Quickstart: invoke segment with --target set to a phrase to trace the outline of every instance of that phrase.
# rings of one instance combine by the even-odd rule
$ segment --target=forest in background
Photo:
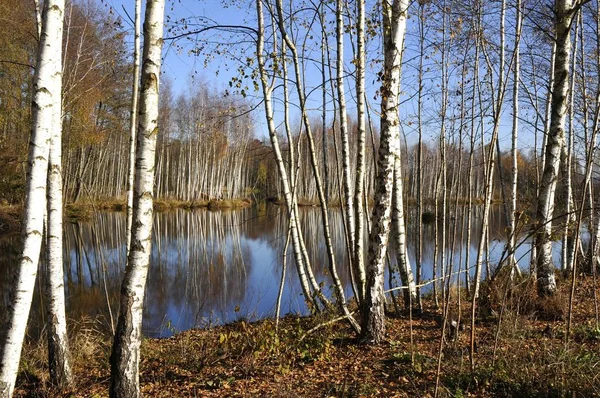
[[[447,39],[447,53],[457,55],[446,60],[448,68],[444,93],[440,91],[440,43],[438,17],[441,10],[424,4],[420,15],[413,16],[412,20],[421,19],[421,25],[413,24],[407,35],[406,53],[412,57],[405,61],[402,86],[407,95],[402,106],[403,152],[402,160],[408,198],[416,199],[420,147],[422,163],[427,165],[421,179],[425,197],[431,200],[439,195],[442,154],[448,189],[457,191],[461,198],[483,198],[484,173],[481,166],[491,130],[489,78],[498,71],[482,71],[479,82],[474,80],[473,63],[473,31],[464,25],[469,9],[452,10],[459,20]],[[248,90],[242,76],[234,76],[228,89],[208,83],[208,77],[191,78],[188,91],[174,93],[167,73],[162,80],[159,141],[157,151],[156,198],[190,202],[211,199],[238,199],[255,195],[259,199],[281,196],[281,186],[268,140],[258,133],[261,115],[255,109],[259,93]],[[129,106],[131,91],[131,63],[130,32],[119,16],[104,5],[88,1],[75,1],[68,4],[65,20],[65,78],[63,82],[65,120],[63,134],[65,200],[70,204],[85,198],[99,200],[124,199],[126,190]],[[30,108],[36,44],[32,2],[24,3],[9,0],[0,5],[8,21],[1,39],[5,54],[0,65],[0,176],[0,200],[8,204],[19,204],[24,196],[26,155],[31,122]],[[541,173],[541,150],[546,112],[549,39],[535,26],[530,26],[532,31],[522,43],[524,55],[520,100],[522,136],[517,147],[519,195],[523,210],[535,211],[531,204]],[[310,111],[314,131],[315,150],[323,155],[318,157],[319,168],[328,170],[326,185],[331,200],[339,203],[339,177],[342,160],[335,154],[341,143],[333,80],[328,77],[336,71],[328,60],[326,75],[326,100],[323,108]],[[500,181],[511,182],[510,111],[503,110],[503,133],[499,140],[501,161],[495,189],[495,197],[501,200]],[[375,97],[370,98],[366,171],[367,191],[372,197],[375,167],[373,153],[377,151],[379,138]],[[317,194],[308,156],[303,156],[298,171],[298,195],[303,203],[317,203]],[[582,179],[585,156],[586,128],[574,131],[573,169],[577,187]],[[227,63],[246,48],[233,44],[234,38],[220,33],[215,40]],[[309,153],[308,143],[297,114],[292,134],[293,146],[300,153]],[[350,153],[357,153],[357,116],[351,111],[348,116]],[[586,69],[587,86],[577,79],[575,100],[579,104],[597,72]],[[316,35],[304,44],[310,63],[318,54],[321,37]],[[497,57],[495,45],[491,40],[497,33],[497,27],[489,24],[485,32],[491,57]],[[576,106],[573,123],[583,124],[583,113],[596,108],[589,102],[586,108]],[[445,126],[440,126],[440,94],[446,97]],[[374,53],[369,55],[371,73],[375,74],[381,59]],[[459,176],[470,168],[474,174],[471,189]],[[499,12],[492,3],[484,14],[491,20]],[[287,139],[283,136],[283,151],[290,151]],[[346,78],[352,85],[353,71],[349,70]],[[192,22],[199,25],[209,23],[201,18]],[[372,47],[378,46],[377,37],[371,37]],[[590,57],[581,48],[578,57]],[[441,128],[447,137],[440,141]],[[417,142],[417,136],[423,137],[421,147]],[[596,99],[587,92],[588,102]],[[311,73],[317,66],[307,65]],[[173,31],[181,28],[173,22]],[[468,161],[471,150],[475,157]]]
[[[594,301],[596,268],[600,258],[600,224],[595,209],[596,146],[600,120],[600,3],[591,0],[455,1],[312,2],[283,4],[282,0],[256,0],[243,25],[220,25],[207,16],[163,21],[164,1],[148,0],[144,27],[143,68],[138,91],[138,63],[129,66],[122,21],[92,4],[45,0],[41,15],[36,8],[26,11],[7,44],[14,58],[0,63],[3,68],[2,113],[3,204],[24,204],[23,249],[3,354],[0,388],[12,395],[42,246],[47,252],[50,383],[70,385],[62,281],[62,194],[67,202],[127,199],[127,259],[111,358],[111,396],[138,396],[143,297],[150,257],[154,200],[194,201],[248,197],[272,198],[284,206],[289,229],[282,256],[291,255],[306,304],[313,314],[336,313],[360,345],[380,345],[386,341],[386,275],[396,276],[407,309],[412,343],[412,316],[428,308],[421,288],[431,284],[440,333],[434,394],[438,396],[446,332],[458,333],[463,297],[468,303],[468,361],[476,382],[479,333],[491,332],[480,325],[491,291],[505,282],[494,346],[493,366],[502,316],[509,296],[535,293],[533,309],[557,304],[555,320],[565,321],[562,337],[567,348],[573,334],[579,269],[592,273]],[[239,75],[230,78],[228,90],[213,89],[200,80],[190,79],[189,93],[174,93],[160,71],[162,42],[173,42],[207,60],[235,64]],[[304,240],[298,206],[304,203],[319,204],[331,297],[315,277],[312,257]],[[499,201],[507,221],[505,251],[497,264],[488,263],[490,208]],[[458,220],[466,225],[467,247],[477,246],[473,269],[467,249],[465,262],[454,263],[445,250],[451,242],[445,231]],[[343,264],[332,245],[329,205],[340,205],[347,257]],[[407,254],[407,222],[418,225],[414,268]],[[422,280],[422,250],[433,245],[433,279]],[[530,259],[515,259],[515,247],[531,242]],[[338,274],[341,267],[350,274],[351,299],[347,296]],[[433,221],[434,242],[423,241],[423,224]],[[482,228],[477,233],[470,228],[475,211],[481,214]],[[554,264],[553,254],[557,239],[562,239],[560,264]],[[409,220],[405,206],[414,203],[417,216]],[[595,304],[595,329],[589,318],[585,326],[597,331],[599,314]],[[257,138],[258,125],[268,131],[268,138]],[[393,240],[395,262],[390,261],[388,241]],[[561,286],[556,267],[568,278]],[[396,313],[402,313],[393,295]]]

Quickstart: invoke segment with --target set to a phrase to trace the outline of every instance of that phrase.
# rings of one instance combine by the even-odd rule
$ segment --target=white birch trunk
[[[137,124],[137,114],[139,87],[140,51],[141,10],[141,0],[135,0],[134,52],[133,75],[131,107],[130,112],[129,161],[127,183],[127,222],[126,226],[127,248],[127,253],[129,253],[131,241],[131,234],[133,215],[133,189],[135,169],[136,130]]]
[[[555,33],[556,47],[555,62],[553,74],[554,82],[554,88],[552,92],[550,127],[545,150],[545,162],[538,200],[537,215],[538,229],[536,235],[537,257],[536,266],[538,295],[553,295],[556,290],[555,268],[552,259],[552,219],[554,215],[555,195],[559,170],[561,148],[564,144],[570,69],[571,46],[570,33],[571,23],[574,13],[572,0],[556,0],[555,5]]]
[[[405,303],[407,309],[411,304],[416,302],[416,288],[412,268],[409,261],[407,252],[406,231],[403,196],[403,184],[402,180],[400,150],[394,162],[394,176],[393,201],[393,212],[392,216],[394,225],[393,235],[396,246],[397,256],[397,264],[402,283]]]
[[[63,222],[62,159],[62,87],[58,86],[59,93],[55,96],[54,115],[51,136],[47,183],[47,240],[46,244],[47,262],[47,284],[48,312],[47,322],[48,332],[48,351],[50,378],[52,384],[65,388],[73,382],[68,341],[65,308],[64,276],[63,267]],[[61,56],[62,47],[57,56]]]
[[[574,103],[575,73],[571,73],[569,94],[569,134],[567,145],[562,146],[561,153],[562,172],[564,173],[564,199],[566,203],[566,215],[565,220],[562,251],[561,268],[571,270],[574,264],[575,250],[575,227],[578,223],[577,218],[577,211],[573,195],[572,182],[572,165],[574,153],[574,130],[575,116]],[[577,21],[573,43],[573,53],[577,54],[578,38],[578,32],[580,28],[580,20]],[[573,56],[571,70],[575,72],[577,56]],[[585,197],[585,191],[582,196]]]
[[[348,238],[351,253],[356,253],[355,237],[354,209],[350,171],[350,159],[349,136],[346,111],[346,104],[344,88],[344,41],[343,0],[336,0],[336,29],[337,51],[336,63],[337,71],[337,76],[336,76],[340,123],[340,131],[342,147],[342,179],[344,207],[346,215],[346,219]],[[350,263],[354,262],[354,256],[351,256]],[[362,285],[358,290],[362,292]]]
[[[401,59],[409,2],[408,0],[383,0],[383,20],[384,64],[382,90],[381,136],[378,163],[378,174],[376,184],[375,200],[369,244],[366,293],[363,307],[362,342],[378,344],[382,342],[385,336],[384,293],[384,271],[391,220],[392,194],[393,187],[394,165],[400,149],[399,132],[399,102]]]
[[[110,396],[115,397],[136,397],[140,396],[139,375],[140,347],[142,335],[142,322],[144,294],[150,259],[153,215],[153,189],[155,173],[155,155],[158,126],[159,85],[165,0],[147,0],[144,27],[144,43],[142,77],[136,156],[136,168],[134,190],[133,222],[130,251],[128,256],[124,279],[122,283],[119,317],[111,357],[111,377]]]
[[[29,148],[27,183],[23,228],[23,245],[15,288],[15,295],[10,307],[8,324],[4,326],[7,330],[2,355],[0,378],[0,395],[11,397],[14,390],[19,364],[20,356],[33,294],[37,272],[43,233],[43,224],[46,206],[46,192],[49,150],[51,136],[56,108],[60,103],[61,81],[61,54],[64,8],[64,0],[48,0],[44,3],[42,29],[38,51],[37,66],[34,78],[34,91],[32,123],[32,131]]]
[[[357,0],[358,11],[357,30],[356,78],[357,131],[357,146],[356,169],[355,192],[355,220],[356,226],[354,244],[354,272],[358,289],[358,302],[361,303],[364,299],[365,274],[364,255],[364,202],[363,198],[366,162],[365,158],[366,146],[365,93],[365,20],[365,0]]]
[[[302,241],[298,229],[296,216],[295,205],[289,183],[288,175],[280,148],[275,122],[273,117],[272,94],[273,87],[268,83],[265,68],[265,63],[263,54],[264,50],[264,25],[262,5],[261,0],[257,0],[256,5],[258,24],[257,51],[257,60],[264,102],[265,112],[269,134],[273,151],[281,180],[286,207],[288,215],[290,232],[292,239],[292,246],[301,285],[307,304],[313,309],[316,307],[316,302],[311,294],[309,283],[304,264],[304,259],[301,246]]]
[[[515,240],[517,217],[518,169],[518,140],[519,118],[519,97],[520,63],[520,44],[522,20],[521,0],[517,0],[515,7],[516,11],[515,32],[515,41],[513,73],[513,109],[512,132],[511,150],[512,156],[512,185],[509,212],[509,234],[507,246],[509,265],[519,272],[519,268],[515,254]]]
[[[329,263],[329,271],[333,281],[334,287],[334,291],[337,297],[337,303],[340,307],[341,311],[345,314],[355,331],[359,332],[360,328],[351,315],[346,305],[343,288],[336,269],[335,258],[331,237],[328,216],[328,211],[319,171],[314,141],[308,116],[305,104],[306,97],[304,93],[297,49],[285,30],[282,1],[277,0],[276,4],[278,19],[277,23],[284,42],[291,52],[294,69],[294,74],[296,79],[295,84],[302,117],[309,147],[310,160],[317,192],[320,204],[325,242]]]

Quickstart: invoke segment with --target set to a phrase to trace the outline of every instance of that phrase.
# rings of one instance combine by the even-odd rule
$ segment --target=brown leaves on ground
[[[434,396],[438,351],[441,334],[439,313],[429,304],[421,315],[414,314],[412,324],[407,313],[388,317],[386,342],[379,346],[359,346],[349,326],[342,321],[320,329],[300,341],[308,330],[328,319],[325,315],[306,318],[288,317],[281,320],[278,334],[272,319],[251,324],[242,322],[206,330],[191,330],[167,339],[146,339],[142,345],[141,382],[143,395],[151,397],[394,397]],[[565,344],[566,316],[552,318],[542,312],[550,310],[532,296],[524,297],[526,291],[515,285],[506,290],[500,282],[497,291],[488,289],[480,307],[476,330],[475,371],[471,371],[469,356],[469,302],[463,297],[461,310],[457,308],[457,294],[452,295],[452,314],[461,314],[461,322],[468,326],[455,338],[447,333],[444,340],[439,394],[446,397],[572,396],[577,397],[600,396],[600,330],[597,325],[594,282],[590,276],[578,280],[570,342]],[[86,355],[75,361],[76,385],[72,391],[59,393],[47,386],[42,360],[22,371],[17,396],[73,396],[98,397],[107,396],[109,381],[108,353],[111,343],[95,343],[100,351],[93,362]],[[565,280],[560,287],[564,305],[568,302],[569,281]],[[528,290],[530,281],[522,280]]]

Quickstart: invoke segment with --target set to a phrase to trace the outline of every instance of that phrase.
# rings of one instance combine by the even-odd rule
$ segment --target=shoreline
[[[142,392],[146,397],[188,396],[221,397],[227,396],[374,397],[433,396],[441,334],[440,315],[431,298],[425,298],[423,312],[410,315],[406,311],[388,314],[386,341],[378,346],[362,346],[345,321],[330,322],[338,315],[327,313],[304,317],[289,315],[281,319],[277,329],[273,318],[249,323],[243,320],[221,326],[183,331],[167,338],[144,338],[142,342],[140,376]],[[469,363],[469,304],[460,311],[466,330],[460,329],[456,338],[448,332],[444,338],[440,385],[443,396],[471,396],[486,397],[509,396],[557,396],[564,395],[593,396],[599,393],[594,370],[599,362],[600,334],[590,323],[594,313],[592,277],[580,277],[578,284],[571,343],[565,352],[565,305],[558,308],[556,302],[535,298],[529,278],[516,287],[504,311],[503,320],[491,317],[480,310],[477,320],[477,336],[476,369],[472,372]],[[71,391],[60,391],[48,384],[46,342],[44,338],[26,345],[15,396],[106,396],[110,378],[109,358],[112,339],[97,335],[93,319],[71,327],[79,330],[71,333],[75,382]],[[482,308],[499,306],[505,298],[503,288],[486,291],[487,299],[480,302]],[[563,303],[568,294],[570,281],[561,277],[559,297]]]

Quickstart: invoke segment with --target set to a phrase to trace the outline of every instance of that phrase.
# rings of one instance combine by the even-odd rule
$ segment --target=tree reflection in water
[[[280,207],[263,204],[249,209],[222,212],[177,210],[155,214],[155,225],[144,317],[144,334],[151,336],[168,336],[173,332],[243,319],[252,320],[274,315],[276,298],[282,269],[282,252],[287,231],[287,221]],[[65,225],[65,282],[68,316],[75,320],[90,316],[109,331],[111,326],[106,296],[115,315],[125,260],[125,213],[99,213],[90,221]],[[302,230],[317,280],[331,293],[322,228],[318,208],[300,208]],[[2,288],[2,316],[8,302],[7,294],[18,255],[18,236],[0,238],[0,284]],[[331,233],[340,277],[346,288],[347,295],[351,293],[345,246],[345,236],[340,211],[331,209]],[[464,217],[460,214],[449,214],[447,258],[453,258],[454,272],[464,258],[466,239]],[[288,268],[281,314],[307,312],[294,267],[292,263]],[[497,263],[504,247],[505,221],[497,208],[491,218],[489,259],[492,264]],[[434,227],[429,225],[424,228],[423,276],[425,281],[432,277]],[[415,262],[416,225],[414,209],[408,209],[409,258],[414,268]],[[39,320],[43,318],[43,300],[37,288],[31,320]],[[529,243],[519,246],[517,254],[523,268],[527,270]],[[472,227],[473,236],[481,236],[481,215],[474,217]],[[455,237],[449,237],[454,230],[453,222],[459,223]],[[472,242],[469,250],[474,253],[479,242]],[[291,252],[287,261],[294,261]],[[454,251],[449,250],[454,239]],[[393,252],[390,259],[396,260]]]

